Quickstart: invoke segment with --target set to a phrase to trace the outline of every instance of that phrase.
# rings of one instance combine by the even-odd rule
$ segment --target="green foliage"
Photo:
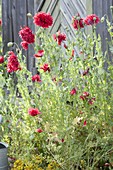
[[[79,29],[75,33],[76,42],[68,42],[68,48],[66,49],[58,45],[48,33],[47,30],[40,28],[36,34],[41,41],[41,45],[36,45],[35,49],[36,53],[39,49],[44,49],[44,56],[37,59],[37,65],[41,78],[41,82],[32,82],[32,75],[26,68],[26,66],[22,59],[21,51],[19,52],[18,57],[22,69],[14,73],[9,74],[1,69],[6,69],[7,60],[1,67],[0,82],[0,99],[2,99],[0,103],[0,111],[3,117],[3,123],[1,124],[0,139],[2,141],[8,142],[9,146],[9,156],[18,159],[30,161],[33,156],[38,154],[43,156],[47,163],[55,160],[60,167],[57,169],[70,170],[80,169],[84,170],[88,169],[90,170],[104,168],[106,163],[109,163],[109,167],[113,168],[113,134],[113,92],[112,88],[113,84],[113,66],[109,60],[107,60],[108,52],[103,54],[101,47],[101,38],[96,36],[95,28],[91,35],[87,35],[84,39],[84,34]],[[28,108],[38,108],[41,114],[34,117],[28,114]],[[45,63],[48,63],[50,67],[50,72],[45,72],[39,68]],[[75,54],[72,58],[71,53],[76,47],[80,54]],[[82,100],[80,96],[82,96],[84,92],[88,92],[87,99]],[[73,88],[76,88],[76,94],[72,95],[70,93]],[[41,133],[36,132],[36,128],[40,128],[44,131]],[[89,68],[87,75],[83,75],[83,72]],[[105,64],[107,64],[106,71],[104,68]],[[17,81],[15,86],[14,76]]]

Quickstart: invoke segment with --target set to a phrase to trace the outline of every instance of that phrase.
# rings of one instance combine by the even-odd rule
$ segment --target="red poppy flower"
[[[0,26],[2,26],[2,19],[0,19]]]
[[[100,22],[100,18],[95,14],[90,14],[92,15],[88,15],[83,21],[86,25],[90,25],[97,24]]]
[[[42,133],[43,131],[43,130],[39,128],[35,130],[37,131],[35,132]]]
[[[2,56],[0,56],[0,64],[4,63],[4,57]]]
[[[40,75],[36,74],[37,75],[32,76],[32,81],[35,82],[41,82]]]
[[[18,70],[21,70],[20,64],[19,64],[17,56],[11,51],[9,54],[10,54],[8,58],[7,71],[7,72],[12,73],[10,72],[14,72]]]
[[[87,124],[86,119],[83,124],[83,126],[86,126]]]
[[[50,72],[50,67],[48,66],[49,65],[45,63],[42,67],[39,68],[44,70],[45,73],[46,71]]]
[[[55,34],[53,34],[53,38],[56,42],[57,40],[58,45],[61,45],[62,41],[65,41],[66,39],[66,35],[64,33],[60,33],[60,31],[59,31]]]
[[[62,144],[64,142],[64,138],[62,138],[61,140]]]
[[[28,43],[26,41],[22,41],[24,42],[21,42],[21,46],[22,46],[24,50],[28,50]]]
[[[32,32],[32,31],[29,27],[25,26],[24,28],[21,28],[20,32],[19,30],[19,35],[22,40],[28,42],[26,43],[30,44],[35,42],[35,36]]]
[[[34,116],[39,115],[37,114],[41,114],[41,112],[38,112],[40,111],[36,108],[30,108],[28,111],[29,115]]]
[[[77,92],[78,91],[74,88],[73,88],[70,93],[72,95],[76,94]]]
[[[109,167],[110,165],[110,163],[105,163],[104,165],[105,167]]]
[[[34,54],[35,57],[39,58],[43,56],[44,54],[44,50],[40,50],[36,53],[38,54]]]
[[[85,98],[89,96],[89,92],[83,92],[83,95]]]
[[[92,105],[96,99],[95,98],[94,96],[93,98],[92,98],[87,102],[91,105]]]
[[[72,20],[72,24],[74,28],[75,30],[76,28],[76,30],[80,28],[84,28],[84,25],[83,18],[81,18],[79,14],[77,16],[73,16]]]
[[[46,28],[50,27],[53,23],[53,19],[51,15],[48,13],[40,12],[36,14],[35,15],[33,19],[34,19],[34,24],[36,24],[36,25],[41,27]]]
[[[15,55],[13,51],[9,51],[8,54],[9,55]]]
[[[84,100],[88,98],[89,94],[89,92],[83,92],[83,95],[80,96],[81,99]]]

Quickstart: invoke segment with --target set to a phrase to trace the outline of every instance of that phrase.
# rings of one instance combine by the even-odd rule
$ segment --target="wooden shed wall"
[[[93,0],[92,3],[93,12],[101,18],[101,17],[105,16],[105,19],[107,17],[104,15],[107,15],[110,21],[112,22],[112,14],[110,8],[110,6],[113,6],[113,0]],[[100,35],[102,39],[102,47],[104,53],[106,50],[106,43],[105,39],[108,38],[109,40],[109,35],[107,30],[107,26],[106,22],[104,22],[97,25],[97,34],[101,34]]]

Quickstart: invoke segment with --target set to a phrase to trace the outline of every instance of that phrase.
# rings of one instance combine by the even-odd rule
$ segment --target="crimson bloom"
[[[15,53],[12,51],[8,51],[8,55],[13,55]]]
[[[72,95],[76,94],[77,92],[78,91],[74,88],[73,88],[70,93]]]
[[[41,112],[38,112],[40,111],[36,108],[30,108],[28,111],[29,115],[34,116],[39,115],[37,114],[41,114]]]
[[[96,100],[94,96],[93,98],[89,99],[88,103],[91,105],[93,105],[94,101]]]
[[[81,18],[79,14],[77,16],[73,16],[72,19],[72,24],[74,28],[74,29],[78,30],[80,28],[84,28],[84,25],[83,18]]]
[[[37,52],[38,53],[33,55],[37,58],[38,58],[42,57],[44,54],[44,50],[40,50]]]
[[[20,29],[22,30],[19,31],[19,35],[22,40],[28,42],[26,43],[30,44],[35,42],[35,36],[32,32],[32,30],[28,27],[26,26]]]
[[[61,140],[62,144],[64,142],[64,138],[62,138]]]
[[[86,126],[87,124],[86,119],[83,124],[83,126]]]
[[[22,41],[24,42],[21,42],[21,46],[22,46],[24,50],[28,50],[28,43],[26,41]]]
[[[62,41],[65,41],[66,39],[66,35],[64,33],[60,33],[60,31],[59,31],[55,34],[53,34],[53,38],[56,42],[57,40],[58,45],[61,45]]]
[[[4,63],[4,57],[2,56],[0,56],[0,64]]]
[[[90,25],[97,24],[100,22],[100,18],[95,14],[90,14],[92,15],[88,15],[83,21],[86,25]]]
[[[44,131],[40,128],[38,128],[37,130],[36,128],[36,132],[41,133]]]
[[[7,72],[9,73],[14,72],[18,70],[21,70],[20,64],[19,64],[17,56],[12,52],[9,53],[7,68]]]
[[[35,82],[41,82],[40,75],[36,74],[37,75],[32,76],[32,81]]]
[[[33,17],[34,21],[34,25],[35,23],[36,25],[41,27],[46,28],[50,27],[53,23],[53,19],[51,15],[49,13],[41,12],[43,11],[40,12],[34,15],[36,16]]]
[[[50,68],[48,64],[45,63],[42,67],[39,68],[44,70],[45,73],[46,71],[50,72]]]
[[[83,92],[83,94],[79,97],[83,100],[84,100],[88,98],[89,94],[89,92]]]
[[[85,98],[89,96],[89,92],[83,92],[83,95]]]
[[[2,26],[2,19],[0,19],[0,26]]]

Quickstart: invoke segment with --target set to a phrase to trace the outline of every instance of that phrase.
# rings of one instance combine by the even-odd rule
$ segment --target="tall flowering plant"
[[[9,92],[9,93],[3,101],[2,113],[4,117],[2,128],[2,138],[9,143],[9,156],[11,160],[21,159],[23,161],[31,162],[32,166],[31,167],[35,169],[38,168],[46,170],[53,169],[64,170],[105,168],[107,167],[112,168],[113,164],[112,155],[113,149],[112,144],[113,140],[112,136],[113,126],[112,122],[113,110],[112,102],[113,100],[112,84],[113,74],[113,67],[107,59],[108,51],[104,55],[101,49],[101,38],[95,34],[95,27],[100,21],[99,17],[94,14],[90,15],[85,18],[82,18],[78,15],[72,17],[72,24],[75,30],[75,35],[76,41],[73,42],[68,40],[66,34],[59,31],[52,36],[48,32],[47,28],[51,27],[53,23],[53,19],[51,15],[43,12],[38,12],[33,18],[33,22],[39,28],[35,35],[30,28],[26,26],[19,31],[19,35],[22,41],[21,45],[24,50],[28,49],[30,44],[34,45],[35,53],[33,57],[36,58],[36,63],[37,73],[33,76],[26,68],[25,63],[22,59],[21,49],[17,55],[13,52],[8,52],[5,57],[7,58],[5,70],[6,69],[8,78],[6,80],[2,74],[2,77]],[[40,154],[46,160],[34,167],[33,161],[32,157]],[[84,39],[83,31],[87,26],[92,26],[94,30],[91,35],[87,35]],[[16,76],[16,84],[12,76],[15,72]],[[106,62],[107,64],[107,70],[103,69]],[[27,168],[21,163],[22,169]],[[37,43],[37,38],[40,39],[40,44]],[[50,164],[55,161],[55,166]],[[18,170],[17,161],[16,163],[16,168]],[[4,93],[3,89],[0,90]],[[14,165],[12,169],[15,169]],[[76,51],[77,47],[78,54]]]

